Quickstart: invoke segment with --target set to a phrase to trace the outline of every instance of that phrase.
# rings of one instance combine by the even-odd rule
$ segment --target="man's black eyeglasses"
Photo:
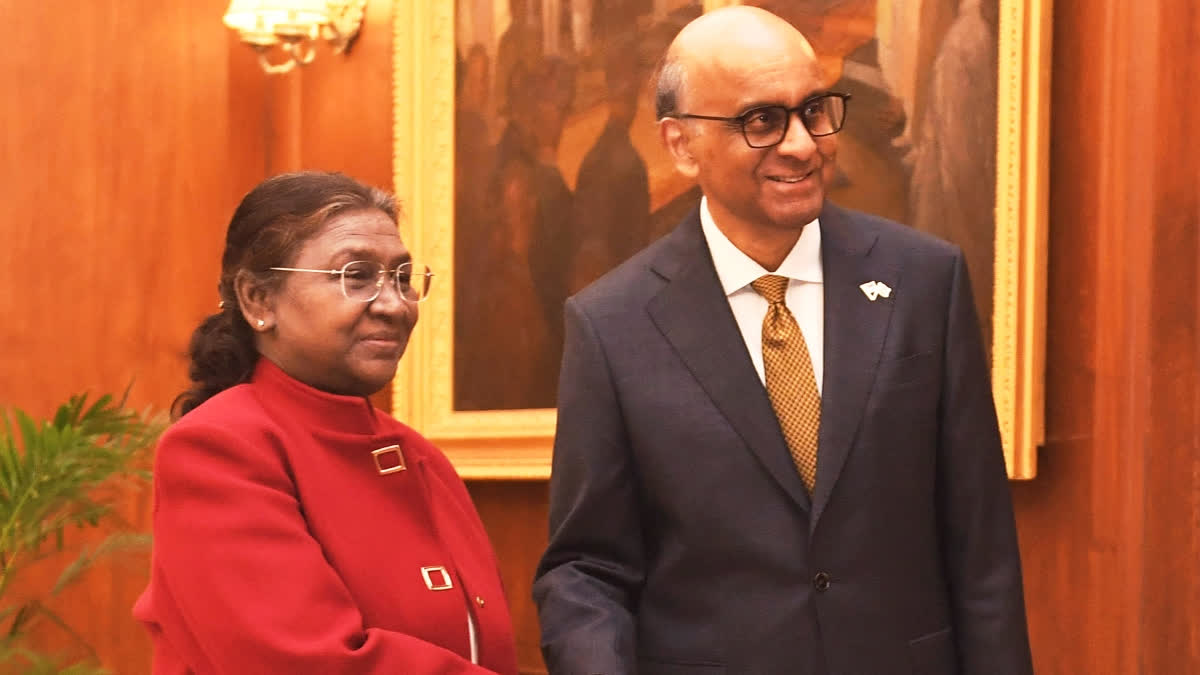
[[[790,108],[780,105],[758,107],[734,117],[725,117],[680,113],[670,113],[665,116],[680,119],[686,118],[719,121],[740,127],[746,143],[753,148],[765,148],[777,145],[786,138],[792,114],[797,113],[809,134],[813,137],[829,136],[840,131],[845,121],[847,101],[852,97],[848,93],[828,92],[805,99],[798,107]]]

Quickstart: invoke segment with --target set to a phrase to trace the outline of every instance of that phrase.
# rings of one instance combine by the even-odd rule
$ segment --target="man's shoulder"
[[[673,231],[661,237],[609,271],[573,296],[571,301],[581,306],[591,308],[621,307],[637,305],[641,300],[648,300],[663,286],[664,279],[659,268],[663,260],[671,257],[679,245],[677,232]]]

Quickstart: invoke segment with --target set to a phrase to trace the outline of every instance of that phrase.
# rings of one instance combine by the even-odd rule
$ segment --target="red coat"
[[[514,639],[495,556],[464,485],[446,458],[416,431],[373,409],[366,399],[326,394],[293,380],[262,358],[250,383],[223,391],[173,424],[159,444],[155,470],[154,546],[151,582],[133,610],[153,634],[155,674],[195,673],[388,674],[411,675],[517,673]],[[382,475],[372,451],[398,444],[406,469]],[[477,626],[479,667],[469,661],[468,606]],[[384,468],[394,465],[400,456],[388,450],[378,458]]]

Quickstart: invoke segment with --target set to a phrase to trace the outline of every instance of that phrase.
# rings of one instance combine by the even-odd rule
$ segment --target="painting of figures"
[[[395,384],[395,401],[454,457],[457,466],[474,476],[546,477],[553,434],[565,299],[676,226],[700,200],[697,187],[679,173],[660,142],[654,112],[653,74],[675,34],[694,17],[730,4],[756,4],[790,21],[810,39],[824,69],[823,89],[850,94],[846,123],[838,136],[837,171],[826,178],[827,196],[843,206],[878,214],[958,244],[964,252],[991,366],[993,390],[1011,476],[1032,478],[1043,433],[1043,400],[1049,77],[1051,5],[1040,0],[455,0],[451,3],[398,3],[393,25],[399,47],[393,64],[397,100],[421,100],[424,107],[395,106],[397,193],[413,196],[412,240],[448,283],[420,309],[427,334],[415,336],[414,356]],[[741,111],[702,111],[731,116]]]
[[[454,410],[498,410],[553,407],[562,339],[562,305],[565,299],[669,229],[697,198],[690,184],[678,176],[656,137],[650,88],[652,70],[678,29],[703,11],[699,0],[458,0],[456,19],[455,221]]]

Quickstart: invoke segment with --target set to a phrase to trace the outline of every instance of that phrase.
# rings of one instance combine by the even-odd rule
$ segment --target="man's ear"
[[[234,278],[234,288],[238,301],[240,310],[253,331],[262,333],[273,328],[275,323],[274,302],[274,296],[271,289],[246,270],[240,270]]]
[[[659,133],[663,143],[670,154],[678,171],[688,178],[695,179],[699,172],[699,165],[690,148],[691,136],[687,127],[683,121],[673,118],[664,118],[659,121]]]

